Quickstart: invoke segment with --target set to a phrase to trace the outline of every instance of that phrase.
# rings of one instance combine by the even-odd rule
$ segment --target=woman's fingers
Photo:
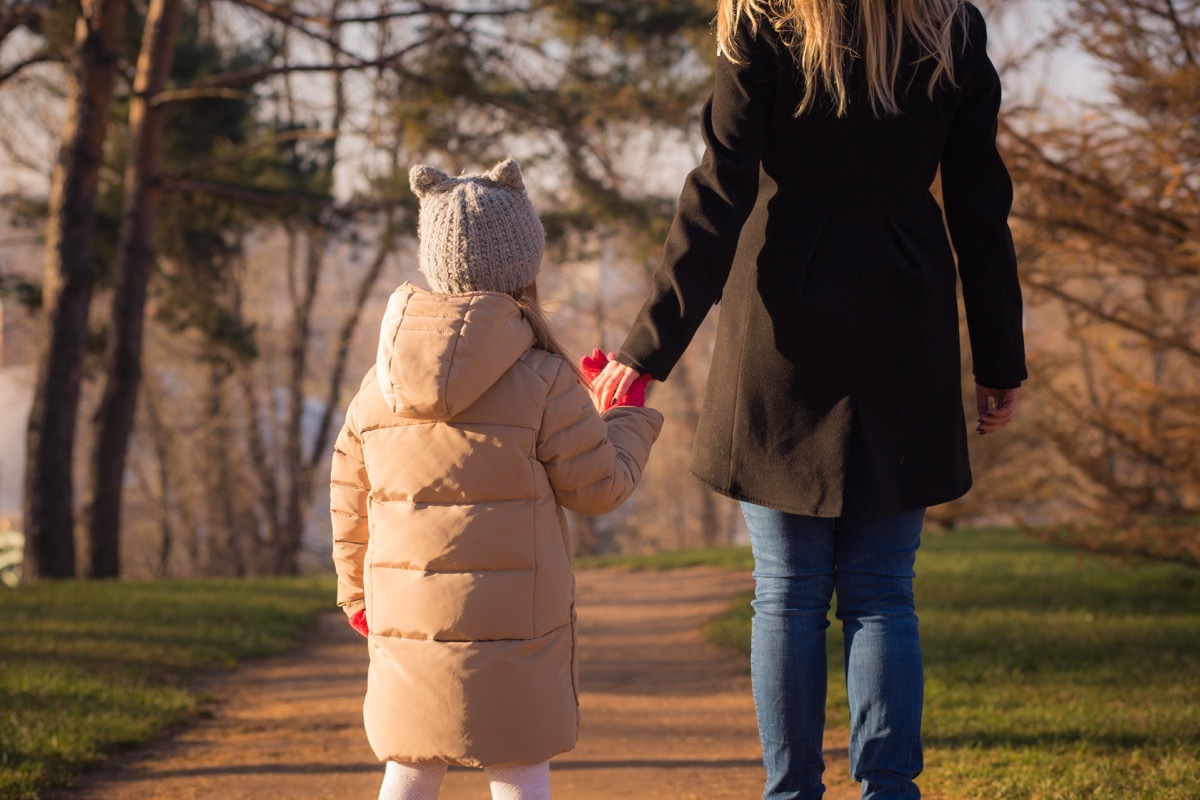
[[[613,394],[611,402],[613,405],[625,397],[633,383],[640,377],[640,373],[626,366],[621,374],[619,382]]]
[[[1019,388],[1007,389],[993,389],[976,385],[976,405],[978,416],[978,425],[976,429],[977,433],[989,433],[997,431],[1009,424],[1014,416],[1019,396]]]
[[[597,377],[592,385],[597,397],[598,406],[602,410],[607,410],[617,401],[624,397],[629,388],[639,375],[637,371],[627,366],[614,361],[610,361]]]
[[[617,369],[620,365],[610,360],[593,381],[592,388],[595,395],[598,411],[603,412],[608,406],[608,398],[612,391]]]
[[[998,431],[1009,424],[1011,417],[1002,419],[989,416],[985,416],[979,420],[975,431],[982,433],[990,433]]]

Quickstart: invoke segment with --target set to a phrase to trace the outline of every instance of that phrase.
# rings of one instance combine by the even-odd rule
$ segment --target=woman
[[[826,677],[824,637],[827,611],[834,592],[843,628],[851,727],[850,761],[865,798],[919,798],[914,780],[922,768],[920,737],[923,677],[912,591],[913,568],[925,507],[964,495],[971,483],[961,398],[955,257],[966,309],[977,389],[978,433],[992,433],[1010,422],[1025,374],[1020,291],[1008,222],[1012,185],[994,143],[1001,85],[985,50],[986,28],[978,9],[959,0],[720,0],[715,88],[703,115],[704,160],[689,176],[649,296],[617,356],[593,383],[602,403],[612,402],[642,373],[666,379],[713,303],[722,302],[719,332],[693,455],[692,472],[716,491],[742,501],[755,559],[752,674],[767,776],[764,798],[820,798]],[[930,190],[940,168],[945,221]]]

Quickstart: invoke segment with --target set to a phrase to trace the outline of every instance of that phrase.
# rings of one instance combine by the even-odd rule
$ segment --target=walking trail
[[[743,658],[723,652],[702,640],[700,625],[727,607],[731,595],[750,586],[748,575],[708,567],[662,572],[583,571],[578,574],[582,724],[578,749],[552,760],[552,787],[556,800],[609,800],[616,797],[655,800],[751,800],[761,796],[763,776],[748,675]],[[318,636],[293,654],[254,662],[217,682],[210,712],[175,735],[115,761],[55,797],[87,800],[214,799],[221,800],[370,800],[376,797],[382,769],[368,747],[360,720],[368,651],[338,613],[323,616]],[[826,741],[828,800],[852,800],[859,789],[848,778],[844,732],[836,731]],[[489,795],[481,771],[452,768],[443,786],[441,800],[481,800]]]

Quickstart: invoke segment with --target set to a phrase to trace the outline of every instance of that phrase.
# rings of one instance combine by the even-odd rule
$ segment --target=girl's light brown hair
[[[534,347],[562,357],[582,383],[586,384],[575,357],[569,352],[553,329],[546,313],[538,303],[538,295],[536,283],[509,293],[520,309],[524,318],[529,322],[535,336]]]
[[[927,90],[931,97],[941,79],[955,85],[953,48],[959,30],[965,43],[966,7],[964,0],[718,0],[717,35],[720,51],[735,64],[745,57],[736,46],[737,26],[746,24],[753,34],[764,20],[776,30],[806,77],[803,98],[794,113],[798,116],[811,109],[820,90],[835,101],[838,117],[845,116],[849,105],[848,81],[849,61],[861,58],[865,67],[871,107],[876,117],[900,115],[901,110],[896,98],[896,86],[902,67],[902,45],[908,36],[919,46],[919,60],[936,62]]]

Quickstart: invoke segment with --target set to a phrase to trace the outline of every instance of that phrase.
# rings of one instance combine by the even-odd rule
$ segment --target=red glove
[[[650,374],[642,374],[632,383],[625,396],[610,407],[626,406],[633,407],[644,407],[647,384],[655,379]],[[609,362],[609,357],[597,348],[593,348],[592,355],[583,357],[580,362],[580,369],[589,385],[593,383]]]
[[[366,617],[365,608],[359,610],[348,618],[349,625],[364,637],[369,636],[370,631]]]
[[[642,374],[631,384],[625,396],[621,399],[614,403],[611,407],[627,406],[632,407],[644,407],[646,398],[646,390],[649,383],[655,379],[649,374]]]
[[[582,357],[580,361],[580,369],[589,386],[603,370],[608,362],[607,356],[598,348],[594,348],[591,355]]]

